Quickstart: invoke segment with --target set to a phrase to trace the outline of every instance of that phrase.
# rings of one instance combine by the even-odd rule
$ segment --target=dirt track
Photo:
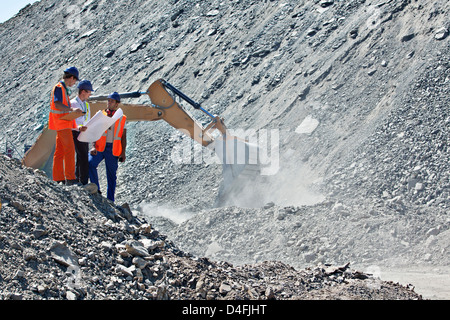
[[[426,299],[441,300],[450,300],[450,270],[447,266],[441,267],[435,266],[437,267],[413,267],[401,269],[383,269],[380,273],[380,278],[385,281],[390,281],[397,282],[403,285],[411,284],[415,287],[415,291],[420,294]]]

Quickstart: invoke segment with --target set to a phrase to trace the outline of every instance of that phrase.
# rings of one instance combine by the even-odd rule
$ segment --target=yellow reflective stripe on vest
[[[118,122],[116,122],[115,130],[114,135],[114,140],[121,140],[121,137],[119,137],[119,132],[124,130],[121,130],[121,127],[122,129],[124,125],[122,125],[123,123],[123,117],[121,117]]]
[[[86,102],[85,101],[86,111],[85,118],[85,122],[87,121],[90,113],[89,106],[90,105]]]
[[[123,133],[126,120],[126,116],[123,115],[116,123],[114,129],[113,151],[113,155],[118,157],[119,156],[120,156],[123,150],[123,147],[121,141],[122,135]]]
[[[69,111],[65,111],[50,109],[51,114],[52,113],[59,114],[64,114],[69,113]]]

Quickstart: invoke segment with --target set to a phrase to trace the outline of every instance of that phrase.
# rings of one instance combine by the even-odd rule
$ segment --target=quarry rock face
[[[389,284],[366,286],[370,267],[422,266],[448,269],[450,188],[449,143],[449,4],[445,1],[250,1],[217,2],[213,1],[126,2],[42,0],[24,8],[18,15],[0,25],[1,114],[1,144],[11,148],[13,158],[22,159],[25,146],[33,144],[47,122],[51,89],[68,66],[77,66],[81,78],[90,80],[99,95],[114,92],[145,91],[155,79],[165,79],[213,113],[221,116],[231,131],[257,143],[267,174],[240,179],[224,193],[222,166],[210,155],[164,121],[127,123],[127,161],[119,165],[115,205],[92,190],[55,184],[41,171],[21,168],[19,162],[1,157],[1,247],[3,251],[2,298],[104,299],[121,297],[126,299],[313,298],[309,289],[317,287],[319,298],[325,298],[324,283],[338,290],[352,282],[370,290],[358,298],[418,298],[409,289]],[[182,101],[182,105],[204,126],[211,120]],[[137,99],[123,99],[125,103],[151,104],[145,94]],[[106,176],[102,165],[98,168],[102,190],[106,190]],[[277,272],[284,281],[270,285]],[[50,279],[36,269],[55,275]],[[182,158],[175,152],[189,150]],[[348,299],[358,295],[349,289]],[[6,269],[6,262],[18,267]]]

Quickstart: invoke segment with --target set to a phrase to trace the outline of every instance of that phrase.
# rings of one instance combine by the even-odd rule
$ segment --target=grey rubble
[[[280,129],[280,172],[252,182],[230,196],[225,208],[211,208],[216,201],[222,177],[220,165],[200,163],[175,164],[171,157],[174,148],[183,142],[182,136],[165,123],[129,123],[127,162],[120,167],[117,203],[129,203],[134,214],[163,233],[185,252],[238,265],[277,260],[300,269],[331,263],[340,267],[350,261],[351,265],[402,266],[449,267],[449,143],[449,5],[449,1],[233,1],[223,2],[186,0],[163,2],[135,1],[124,6],[122,1],[108,2],[97,0],[79,3],[79,12],[69,12],[62,1],[42,0],[24,9],[16,17],[0,25],[0,69],[2,73],[0,110],[1,140],[20,146],[34,142],[47,119],[50,91],[65,66],[76,65],[84,78],[91,79],[98,93],[144,89],[155,79],[165,78],[210,111],[224,117],[229,129]],[[35,225],[33,235],[47,237],[45,225]],[[131,264],[120,267],[113,265],[120,274],[135,272]],[[19,211],[27,204],[16,199],[9,202]],[[117,250],[115,244],[127,244],[105,240],[104,246]],[[181,223],[173,218],[184,213],[191,218]],[[119,214],[112,208],[105,211],[113,217]],[[203,124],[209,120],[194,112]],[[127,102],[148,103],[144,98]],[[135,258],[140,266],[145,257]],[[222,286],[223,293],[232,284]],[[160,217],[169,212],[169,219]],[[117,19],[108,19],[113,13]]]
[[[303,270],[297,270],[281,262],[274,261],[238,266],[225,262],[216,262],[205,258],[193,256],[178,249],[174,243],[147,223],[126,212],[126,206],[117,206],[97,194],[90,194],[80,186],[61,186],[50,180],[40,171],[22,167],[18,162],[1,155],[0,160],[0,196],[2,200],[0,226],[0,299],[120,299],[205,299],[209,300],[230,299],[422,299],[420,295],[414,292],[413,288],[380,280],[372,275],[353,270],[347,265],[337,266],[323,265]]]

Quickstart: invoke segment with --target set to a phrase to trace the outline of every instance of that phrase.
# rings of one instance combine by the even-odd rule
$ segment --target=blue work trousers
[[[98,166],[103,159],[105,160],[106,171],[107,177],[107,198],[114,202],[114,198],[116,185],[118,164],[118,157],[114,156],[112,152],[113,144],[111,143],[107,143],[104,152],[97,152],[97,155],[93,155],[89,154],[89,177],[91,182],[96,184],[100,192],[100,189],[97,170]]]

